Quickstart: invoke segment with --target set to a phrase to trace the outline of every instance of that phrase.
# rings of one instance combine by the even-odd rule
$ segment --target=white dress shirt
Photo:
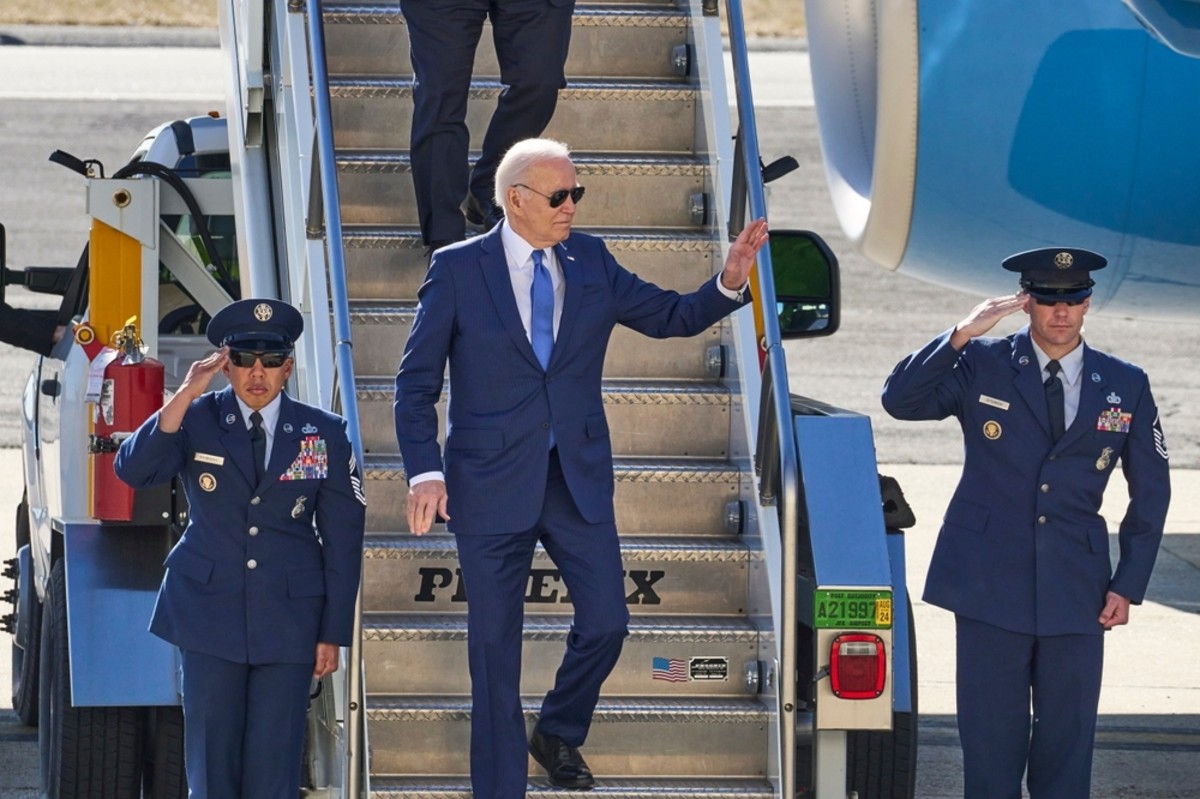
[[[1058,376],[1063,385],[1064,393],[1064,429],[1069,429],[1077,415],[1080,397],[1084,347],[1082,341],[1070,353],[1058,359],[1061,370]],[[1049,375],[1046,366],[1051,359],[1030,337],[1042,374],[1042,383]]]

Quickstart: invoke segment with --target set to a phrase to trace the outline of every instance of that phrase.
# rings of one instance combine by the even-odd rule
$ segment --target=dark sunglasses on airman
[[[290,356],[289,352],[271,351],[267,352],[261,351],[231,349],[229,353],[230,362],[236,367],[245,368],[250,368],[254,366],[256,360],[260,360],[264,368],[273,369],[282,367]]]
[[[523,188],[547,199],[548,203],[551,208],[559,208],[569,196],[573,203],[579,203],[585,192],[584,186],[577,186],[572,189],[559,189],[548,195],[542,193],[522,183],[512,184],[516,187]]]
[[[1054,306],[1061,302],[1066,304],[1069,306],[1076,306],[1082,304],[1086,298],[1069,300],[1063,299],[1046,299],[1034,297],[1034,299],[1038,305],[1045,306]]]

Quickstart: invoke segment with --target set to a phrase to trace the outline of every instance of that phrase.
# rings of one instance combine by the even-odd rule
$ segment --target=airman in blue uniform
[[[1157,408],[1145,373],[1138,367],[1091,348],[1081,338],[1094,282],[1089,274],[1107,265],[1103,256],[1082,249],[1048,248],[1011,255],[1003,266],[1022,275],[1018,294],[983,301],[964,320],[897,364],[883,390],[883,406],[894,418],[937,421],[954,415],[961,424],[966,449],[963,474],[944,517],[927,577],[924,600],[956,613],[958,726],[964,755],[965,796],[969,799],[1020,799],[1023,773],[1031,799],[1087,799],[1089,790],[1105,631],[1128,622],[1130,606],[1143,601],[1162,535],[1170,496],[1167,453]],[[1131,498],[1119,531],[1119,561],[1112,570],[1106,522],[1099,513],[1104,489],[1119,461]],[[1029,325],[1005,339],[985,336],[1001,318],[1020,311],[1029,315]]]
[[[191,515],[181,539],[170,552],[150,631],[180,648],[182,659],[186,770],[191,796],[212,799],[295,799],[298,795],[310,682],[337,669],[338,647],[351,644],[366,509],[361,479],[343,418],[289,398],[283,388],[293,369],[292,349],[303,328],[303,318],[291,305],[270,299],[246,299],[227,306],[212,318],[206,335],[219,350],[192,365],[177,393],[120,446],[115,468],[121,479],[138,489],[181,478]],[[220,392],[206,392],[210,380],[222,371],[231,385]]]

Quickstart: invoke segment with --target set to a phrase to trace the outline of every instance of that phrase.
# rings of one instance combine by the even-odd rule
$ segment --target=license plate
[[[815,592],[814,611],[814,628],[859,629],[890,629],[892,625],[892,593],[888,591],[819,589]]]

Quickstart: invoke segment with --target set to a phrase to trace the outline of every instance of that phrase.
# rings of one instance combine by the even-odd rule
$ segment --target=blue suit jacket
[[[181,474],[190,509],[187,529],[166,560],[167,569],[150,627],[153,633],[178,646],[241,663],[312,663],[317,642],[350,645],[360,573],[366,504],[343,418],[283,396],[269,463],[261,484],[255,485],[250,437],[232,389],[203,395],[191,405],[178,432],[159,431],[156,413],[120,446],[115,465],[118,477],[136,488],[161,484]],[[306,463],[301,449],[317,454]]]
[[[1085,345],[1078,416],[1056,444],[1052,440],[1040,369],[1026,328],[1008,338],[974,338],[960,353],[950,346],[950,330],[899,363],[884,386],[883,405],[894,418],[913,420],[958,418],[964,431],[965,457],[962,477],[945,516],[927,577],[925,600],[960,614],[1019,633],[1043,635],[1101,633],[1098,617],[1109,589],[1139,604],[1144,596],[1161,539],[1170,496],[1167,453],[1147,376],[1141,369]],[[1129,485],[1130,503],[1119,530],[1120,558],[1114,574],[1110,561],[1106,523],[1099,513],[1103,492],[1118,459]],[[1113,431],[1105,421],[1114,409],[1130,416]]]
[[[542,511],[551,422],[564,475],[578,509],[590,524],[614,520],[611,442],[601,396],[602,369],[610,334],[617,323],[657,338],[696,335],[741,305],[720,293],[714,277],[694,293],[683,295],[647,283],[618,265],[599,238],[576,232],[555,248],[565,279],[565,299],[549,368],[543,370],[534,354],[517,309],[498,226],[487,234],[437,252],[420,292],[418,312],[396,378],[395,422],[400,449],[408,475],[443,470],[446,476],[451,531],[466,534],[510,533],[532,528]],[[439,445],[435,406],[442,392],[447,359],[451,370],[445,455]]]

